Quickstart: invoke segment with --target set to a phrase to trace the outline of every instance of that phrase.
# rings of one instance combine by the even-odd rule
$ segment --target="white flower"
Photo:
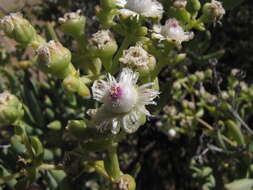
[[[163,8],[162,4],[155,0],[117,0],[116,3],[117,6],[121,7],[120,12],[122,15],[129,16],[136,16],[141,15],[145,17],[148,17],[161,18],[163,13]]]
[[[151,116],[149,112],[145,107],[146,105],[155,104],[154,99],[158,96],[159,92],[150,88],[154,84],[148,83],[143,85],[139,87],[136,85],[139,75],[137,72],[133,72],[130,68],[124,68],[120,74],[117,80],[112,76],[108,73],[107,81],[101,80],[95,81],[92,87],[93,98],[98,101],[102,103],[101,107],[95,110],[90,110],[89,113],[92,118],[92,123],[100,130],[111,130],[112,134],[117,134],[121,128],[128,133],[133,133],[138,129],[141,124],[141,120],[144,115]]]
[[[152,35],[152,37],[160,40],[166,40],[180,44],[185,41],[187,41],[191,40],[194,36],[193,32],[185,32],[183,28],[180,26],[177,20],[173,18],[174,19],[168,19],[165,24],[164,26],[154,26],[154,32]]]

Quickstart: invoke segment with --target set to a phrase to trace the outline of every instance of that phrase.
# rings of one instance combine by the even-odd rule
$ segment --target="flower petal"
[[[123,68],[123,69],[119,76],[119,83],[127,84],[131,85],[135,85],[137,82],[139,77],[139,73],[135,72],[128,68]]]
[[[107,80],[109,84],[109,86],[111,86],[117,83],[116,79],[109,73],[107,75]]]
[[[102,100],[105,95],[108,91],[110,87],[110,84],[107,82],[103,80],[96,80],[93,85],[92,87],[92,91],[93,97],[94,99],[100,102],[102,102]]]
[[[127,1],[125,0],[116,0],[116,3],[115,4],[120,7],[124,7],[126,5]]]
[[[102,106],[98,109],[88,110],[88,114],[92,115],[91,116],[91,125],[92,125],[99,130],[103,131],[110,130],[112,125],[112,122],[115,116],[115,115],[108,111],[105,107],[106,106]]]
[[[157,17],[161,18],[164,11],[163,12],[163,8],[162,4],[156,1],[152,1],[150,5],[150,10],[143,13],[142,15],[146,16],[147,17]]]
[[[139,112],[147,116],[151,117],[152,116],[150,112],[144,107],[146,106],[143,107],[138,109]]]
[[[143,85],[138,88],[138,98],[139,96],[138,104],[140,105],[144,105],[157,104],[155,103],[157,102],[153,101],[159,94],[159,92],[153,89],[147,88],[153,85],[151,84],[153,83],[148,83]]]
[[[122,118],[122,124],[121,122],[123,130],[128,133],[133,133],[137,131],[140,126],[139,119],[140,121],[140,116],[137,114],[138,113],[134,111],[130,113]]]
[[[120,125],[118,119],[113,119],[112,121],[112,125],[111,130],[112,134],[116,135],[117,134],[119,133],[120,129]]]
[[[130,10],[131,9],[127,9],[123,8],[119,10],[120,14],[126,16],[135,16],[139,14],[135,12]]]

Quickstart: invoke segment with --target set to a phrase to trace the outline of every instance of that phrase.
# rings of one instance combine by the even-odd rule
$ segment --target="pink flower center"
[[[166,26],[173,28],[177,28],[178,27],[178,23],[177,20],[173,19],[168,19],[170,20],[167,20],[166,24],[168,25]]]
[[[110,90],[110,94],[111,98],[116,99],[120,98],[122,96],[123,92],[122,88],[118,86],[114,85],[115,86],[112,86]]]

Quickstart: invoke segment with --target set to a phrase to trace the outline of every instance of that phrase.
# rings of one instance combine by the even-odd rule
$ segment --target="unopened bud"
[[[185,53],[180,53],[176,55],[174,59],[174,63],[179,63],[185,60],[187,56],[186,55]]]
[[[98,57],[106,58],[111,57],[114,55],[118,48],[117,44],[112,34],[109,30],[101,30],[96,33],[92,35],[92,37],[89,41],[89,47],[92,53]]]
[[[195,73],[196,78],[197,76],[198,81],[203,81],[205,79],[205,75],[204,72],[198,71]]]
[[[215,23],[221,20],[223,16],[225,13],[225,9],[223,7],[221,2],[214,0],[212,0],[211,3],[205,3],[203,7],[203,14],[201,18],[201,19],[203,22],[212,23],[212,22]]]
[[[144,36],[148,34],[148,30],[147,27],[141,26],[143,27],[139,27],[136,32],[137,35],[140,36]]]
[[[75,12],[66,13],[63,18],[59,18],[59,23],[60,21],[62,31],[67,34],[73,37],[78,39],[84,35],[85,31],[86,19],[85,17],[81,15],[81,10],[79,10]]]
[[[189,12],[194,14],[200,10],[201,6],[201,4],[199,0],[188,0],[187,5],[187,9]]]
[[[6,16],[0,20],[0,29],[2,29],[8,37],[9,37],[24,45],[28,45],[33,40],[36,35],[36,32],[33,26],[27,20],[23,18],[22,14],[18,13],[11,13],[11,14]]]
[[[214,72],[210,69],[209,69],[205,71],[205,77],[208,78],[212,77],[213,73]]]
[[[69,75],[71,75],[75,72],[73,67],[71,63],[71,53],[67,48],[63,47],[61,43],[59,41],[53,40],[40,46],[36,52],[37,52],[38,58],[38,63],[40,68],[45,72],[53,74],[60,78],[64,78]]]
[[[156,61],[155,57],[150,54],[145,50],[143,49],[141,45],[138,45],[131,47],[123,52],[123,55],[119,60],[122,64],[125,67],[129,67],[139,72],[141,76],[145,76],[149,74],[154,70],[156,65]]]
[[[187,3],[187,0],[174,0],[173,5],[173,7],[178,8],[178,9],[185,8]]]
[[[127,174],[120,176],[115,182],[115,189],[118,190],[135,190],[136,186],[136,185],[135,181],[133,177]]]
[[[173,138],[174,137],[176,137],[177,133],[177,131],[173,128],[172,128],[168,130],[168,135]]]
[[[192,75],[188,75],[190,76],[188,77],[191,83],[195,84],[198,80],[198,79],[194,74],[190,74]]]
[[[16,121],[22,118],[24,114],[24,112],[22,104],[18,99],[17,97],[13,95],[6,91],[0,94],[0,125],[10,125],[14,123]]]
[[[58,131],[61,130],[62,126],[61,122],[58,120],[57,120],[50,122],[47,126],[48,128],[54,131]]]
[[[222,91],[221,94],[222,99],[227,100],[229,98],[229,94],[225,91]]]
[[[70,93],[77,93],[81,96],[84,97],[88,97],[90,96],[90,92],[88,87],[85,84],[80,77],[74,76],[69,76],[65,78],[63,82],[63,86],[66,91]]]

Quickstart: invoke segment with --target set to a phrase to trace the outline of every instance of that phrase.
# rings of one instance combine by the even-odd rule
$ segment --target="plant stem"
[[[209,124],[203,120],[199,118],[195,119],[204,126],[211,131],[212,131],[216,130]],[[222,135],[221,136],[223,139],[225,141],[232,146],[235,147],[237,146],[236,143],[235,143],[226,137],[227,136]]]
[[[76,39],[78,47],[78,49],[81,54],[86,52],[86,46],[87,42],[85,38],[85,34],[83,34],[78,37]]]
[[[113,63],[111,68],[112,74],[116,73],[118,68],[118,62],[120,57],[122,56],[123,52],[124,49],[128,48],[128,47],[131,43],[132,39],[132,35],[130,34],[126,36],[125,37],[121,45],[113,59]]]
[[[111,177],[114,179],[118,178],[120,176],[121,172],[119,165],[119,163],[117,153],[117,146],[116,144],[112,144],[112,147],[111,145],[109,149],[108,147],[106,158],[104,164],[105,162],[105,168],[107,172],[110,176]]]
[[[45,30],[46,28],[46,34],[48,42],[50,40],[58,40],[58,38],[56,32],[55,32],[53,24],[49,22],[47,22],[46,25]]]
[[[61,166],[57,166],[53,164],[42,164],[37,168],[40,170],[63,170],[63,167]]]

